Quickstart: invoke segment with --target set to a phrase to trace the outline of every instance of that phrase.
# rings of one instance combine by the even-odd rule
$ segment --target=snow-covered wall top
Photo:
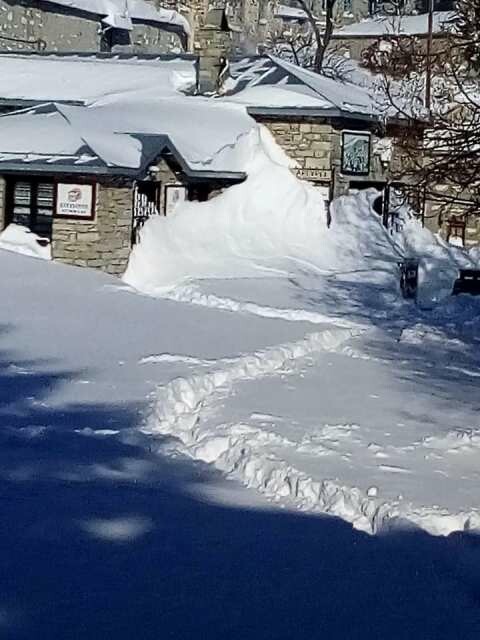
[[[351,24],[334,31],[333,38],[353,37],[380,37],[390,35],[401,34],[413,36],[418,35],[427,35],[428,31],[428,14],[420,15],[390,16],[366,19],[358,23]],[[433,29],[434,33],[438,34],[450,30],[455,14],[452,12],[437,12],[434,14]]]
[[[130,30],[132,29],[132,20],[136,20],[168,25],[176,27],[188,35],[190,34],[190,27],[188,21],[176,11],[159,8],[158,9],[144,0],[48,0],[53,4],[61,5],[62,7],[75,9],[98,15],[104,16],[103,21],[106,24],[113,27]]]
[[[134,56],[124,58],[117,56],[105,57],[87,56],[0,54],[0,84],[2,88],[0,103],[4,101],[19,102],[79,102],[87,104],[108,95],[128,94],[158,96],[175,91],[187,91],[195,88],[197,82],[196,59],[179,57],[166,60],[151,57],[145,58]]]

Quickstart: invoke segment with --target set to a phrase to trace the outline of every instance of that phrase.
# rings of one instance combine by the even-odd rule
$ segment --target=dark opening
[[[187,196],[190,201],[207,201],[209,197],[211,190],[211,186],[204,184],[196,184],[189,186],[188,191],[188,196]]]
[[[102,52],[111,52],[114,47],[118,45],[121,46],[131,45],[130,34],[126,29],[119,29],[111,27],[104,30],[101,37],[100,48]]]
[[[131,240],[133,245],[138,243],[140,230],[148,218],[153,215],[160,215],[161,182],[149,181],[139,181],[135,184],[133,196],[133,213],[132,236]]]

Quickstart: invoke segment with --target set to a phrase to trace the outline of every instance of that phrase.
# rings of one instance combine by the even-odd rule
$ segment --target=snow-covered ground
[[[369,510],[360,521],[356,501],[368,490],[370,502],[416,498],[420,507],[446,506],[456,517],[439,519],[443,533],[463,526],[458,507],[472,510],[476,483],[475,385],[479,370],[474,355],[476,330],[474,302],[460,299],[435,311],[420,312],[402,304],[388,317],[364,303],[375,301],[375,284],[330,283],[332,300],[324,298],[318,275],[289,280],[272,278],[206,281],[196,285],[197,304],[142,296],[110,277],[0,250],[1,283],[0,334],[1,495],[2,501],[0,631],[7,638],[252,638],[266,639],[315,638],[477,638],[480,630],[478,545],[473,535],[432,536],[417,529],[383,528],[385,535],[367,535]],[[323,495],[333,497],[329,510],[343,519],[321,517],[316,485],[323,482]],[[344,303],[336,321],[325,319],[333,298]],[[216,299],[236,301],[232,312],[215,307]],[[235,478],[256,488],[244,490]],[[471,316],[472,324],[455,324]]]
[[[95,272],[65,266],[19,253],[48,257],[32,236],[13,227],[0,237],[0,484],[2,497],[0,631],[17,638],[244,638],[425,639],[479,638],[480,629],[478,464],[480,445],[478,414],[480,300],[448,295],[460,267],[477,265],[478,255],[444,244],[402,211],[395,234],[384,229],[371,206],[376,194],[368,192],[334,201],[329,225],[321,193],[294,178],[270,137],[260,130],[247,139],[248,179],[207,203],[187,203],[169,217],[148,220],[123,281]],[[406,257],[419,259],[419,293],[416,305],[400,296],[398,262]]]

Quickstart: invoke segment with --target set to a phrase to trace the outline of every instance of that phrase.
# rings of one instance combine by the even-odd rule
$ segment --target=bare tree
[[[401,159],[393,168],[393,179],[403,184],[406,192],[436,204],[436,215],[457,223],[460,217],[464,222],[471,215],[480,216],[480,0],[459,0],[457,4],[457,16],[436,46],[431,49],[428,59],[424,40],[405,36],[391,36],[386,44],[372,47],[366,52],[363,63],[373,71],[383,76],[385,93],[388,99],[390,110],[403,122],[396,132],[396,148],[401,150]],[[431,73],[432,101],[428,111],[423,107],[422,92],[425,87],[427,73]],[[416,86],[416,100],[404,98]]]
[[[318,22],[313,13],[311,8],[306,0],[295,0],[304,12],[307,18],[315,40],[315,52],[313,64],[313,70],[318,73],[322,72],[323,63],[327,49],[332,37],[334,26],[334,8],[337,0],[325,0],[325,23],[322,31]]]
[[[325,13],[321,21],[315,15],[310,0],[294,0],[298,5],[305,15],[307,28],[300,24],[293,26],[289,29],[280,28],[273,31],[269,38],[269,48],[281,56],[285,55],[298,65],[312,70],[318,73],[324,72],[327,55],[327,49],[330,44],[334,27],[334,10],[337,0],[326,0]]]

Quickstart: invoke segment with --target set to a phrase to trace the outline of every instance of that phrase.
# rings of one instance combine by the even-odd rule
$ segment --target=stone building
[[[49,102],[76,105],[87,105],[112,95],[133,95],[153,98],[164,96],[166,92],[178,91],[188,94],[197,92],[199,79],[199,61],[197,56],[188,54],[76,53],[0,52],[0,114]]]
[[[268,127],[279,144],[296,163],[294,173],[299,177],[309,181],[324,192],[325,200],[362,189],[374,187],[383,192],[389,183],[389,166],[395,159],[395,150],[368,91],[358,86],[324,77],[272,56],[243,57],[229,62],[229,72],[224,81],[224,100],[246,105],[249,115]]]
[[[139,233],[145,221],[152,215],[170,215],[181,200],[205,200],[218,190],[244,180],[246,176],[230,149],[237,137],[251,128],[251,121],[245,114],[206,102],[193,104],[194,98],[172,96],[168,99],[122,100],[90,107],[51,103],[0,117],[0,230],[14,223],[33,232],[39,243],[51,246],[52,258],[68,264],[98,268],[113,274],[123,274],[132,247],[139,239]],[[222,131],[217,131],[218,121],[223,121]],[[194,138],[201,134],[202,145]],[[199,135],[198,118],[203,124]]]
[[[89,52],[108,51],[117,46],[129,46],[145,52],[165,52],[185,49],[191,30],[188,20],[176,10],[159,8],[146,0],[137,0],[129,5],[123,0],[0,0],[0,50],[25,50],[74,51]]]

